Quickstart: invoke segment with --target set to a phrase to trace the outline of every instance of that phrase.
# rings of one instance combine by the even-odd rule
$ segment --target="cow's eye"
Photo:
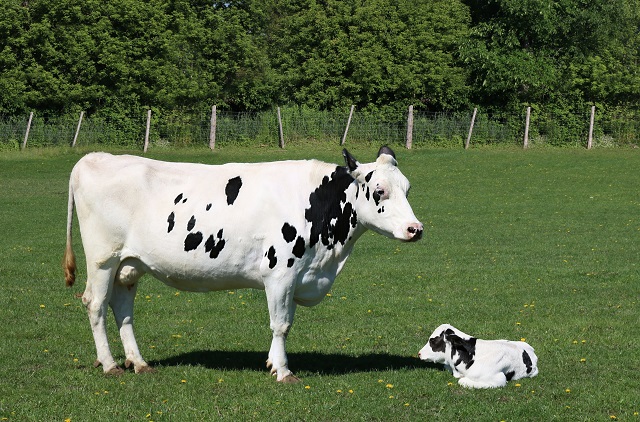
[[[375,192],[381,199],[386,199],[388,196],[386,191],[384,188],[377,186]]]

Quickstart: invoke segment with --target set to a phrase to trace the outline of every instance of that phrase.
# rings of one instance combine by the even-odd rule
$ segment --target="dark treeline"
[[[299,105],[313,109],[330,110],[355,104],[359,109],[385,113],[404,112],[410,104],[423,111],[457,111],[479,106],[489,110],[512,112],[527,106],[562,111],[584,109],[593,104],[603,108],[636,107],[640,104],[640,6],[638,0],[258,0],[216,2],[211,0],[83,0],[0,0],[0,115],[21,115],[33,110],[43,115],[65,115],[83,110],[90,114],[111,117],[131,115],[149,107],[158,110],[206,110],[213,104],[231,111],[259,111],[278,105]]]

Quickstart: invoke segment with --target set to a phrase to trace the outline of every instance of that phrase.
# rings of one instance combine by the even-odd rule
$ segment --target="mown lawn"
[[[263,291],[241,290],[202,294],[178,292],[149,277],[141,281],[136,304],[136,333],[143,356],[158,368],[157,373],[106,377],[91,365],[96,356],[88,320],[77,294],[83,292],[85,271],[79,234],[74,244],[81,268],[77,285],[65,289],[60,261],[64,247],[68,173],[82,153],[59,149],[0,154],[0,324],[0,419],[9,421],[220,420],[473,420],[492,421],[605,420],[640,420],[639,380],[640,352],[636,344],[640,335],[640,152],[632,149],[591,150],[555,149],[396,150],[401,170],[412,182],[410,201],[427,230],[422,242],[407,245],[370,233],[364,235],[325,301],[312,309],[299,307],[287,347],[291,368],[304,382],[296,385],[278,385],[264,367],[271,337]],[[537,350],[540,374],[496,390],[467,390],[457,385],[450,374],[417,360],[416,354],[436,326],[446,322],[481,338],[525,339]],[[204,150],[152,151],[151,158],[212,163],[300,158],[317,158],[341,164],[340,148],[301,146],[283,151],[272,148],[221,148],[214,153]],[[109,334],[116,359],[125,360],[112,317]],[[362,163],[372,160],[377,149],[358,146],[351,151]]]

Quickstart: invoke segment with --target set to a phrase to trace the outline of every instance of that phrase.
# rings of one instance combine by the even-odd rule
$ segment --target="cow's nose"
[[[420,223],[412,223],[407,229],[408,236],[410,241],[416,241],[420,239],[421,239],[423,232],[423,225]]]

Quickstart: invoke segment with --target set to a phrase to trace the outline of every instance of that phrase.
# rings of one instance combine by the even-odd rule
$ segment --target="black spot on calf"
[[[458,358],[454,365],[457,366],[462,363],[466,364],[465,365],[466,369],[470,368],[474,364],[475,347],[477,339],[476,338],[464,339],[454,334],[448,334],[446,337],[452,347],[451,356],[452,360],[456,354],[458,354]]]
[[[230,179],[227,184],[225,189],[225,193],[227,197],[227,204],[232,205],[238,197],[240,189],[242,185],[242,180],[238,175],[237,177]]]
[[[184,243],[184,250],[187,252],[193,250],[195,250],[201,243],[203,239],[203,235],[200,231],[195,233],[189,233],[186,237]]]
[[[178,204],[178,202],[179,202],[183,199],[183,195],[181,192],[174,200],[174,204]]]
[[[532,370],[533,368],[533,364],[531,359],[529,355],[526,351],[523,351],[523,355],[522,356],[523,362],[525,365],[527,369],[526,371],[528,375]]]
[[[212,205],[211,203],[210,203],[206,205],[206,211],[209,211],[211,209]]]
[[[167,233],[169,233],[173,230],[175,223],[175,215],[173,211],[168,217],[167,221],[168,223],[168,228]]]
[[[196,221],[195,216],[192,216],[189,221],[187,225],[187,230],[190,231],[194,228]]]
[[[507,382],[508,381],[510,381],[515,375],[515,371],[510,371],[505,374]]]

